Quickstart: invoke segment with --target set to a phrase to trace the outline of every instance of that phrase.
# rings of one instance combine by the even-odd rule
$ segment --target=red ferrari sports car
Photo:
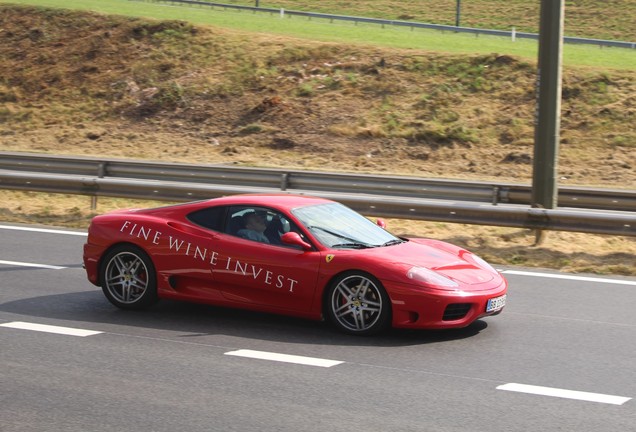
[[[361,335],[374,334],[388,327],[437,329],[467,326],[478,318],[500,313],[506,304],[507,282],[495,269],[477,256],[463,249],[441,241],[418,238],[399,238],[384,230],[382,220],[377,224],[339,203],[314,197],[281,194],[277,195],[239,195],[150,209],[118,211],[95,217],[90,225],[83,258],[89,281],[101,287],[108,300],[118,307],[128,309],[148,307],[161,298],[183,300],[318,319],[326,318],[342,331]]]

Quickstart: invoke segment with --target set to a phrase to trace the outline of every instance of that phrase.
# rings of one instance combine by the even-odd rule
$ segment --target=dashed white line
[[[498,390],[503,390],[530,394],[563,398],[594,402],[617,405],[621,405],[630,400],[632,398],[626,397],[616,396],[596,393],[568,390],[556,388],[538,386],[513,383],[509,383],[497,387]]]
[[[331,367],[345,362],[340,361],[317,358],[283,354],[268,352],[241,349],[236,351],[226,352],[225,355],[244,357],[265,360],[299,364],[322,367]]]
[[[73,328],[40,324],[16,321],[7,323],[0,324],[0,327],[4,327],[17,329],[34,331],[82,337],[85,337],[104,333],[100,331],[95,331]]]
[[[509,383],[496,387],[496,389],[507,391],[529,394],[554,397],[615,405],[622,405],[633,398],[627,397],[554,388],[514,383]],[[327,368],[346,363],[343,361],[310,357],[244,349],[240,349],[224,353],[225,355],[305,365]],[[105,332],[74,328],[39,324],[17,321],[0,324],[1,327],[83,337],[97,335]]]
[[[7,265],[25,267],[40,268],[47,269],[51,269],[58,270],[67,268],[67,267],[51,265],[42,264],[34,263],[19,262],[13,261],[0,260],[0,265]]]

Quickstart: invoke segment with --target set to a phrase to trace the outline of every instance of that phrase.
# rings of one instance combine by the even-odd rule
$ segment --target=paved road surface
[[[322,323],[270,315],[165,301],[148,311],[128,312],[116,309],[87,281],[81,265],[82,233],[27,231],[24,226],[1,225],[0,230],[0,431],[330,431],[636,431],[636,278],[580,276],[505,268],[510,284],[508,304],[503,313],[458,331],[392,331],[379,337],[365,338],[341,335]]]

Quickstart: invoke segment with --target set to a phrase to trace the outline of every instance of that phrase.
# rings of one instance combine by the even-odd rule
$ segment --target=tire
[[[157,302],[158,298],[157,293],[156,272],[152,261],[144,251],[133,245],[119,245],[113,249],[103,258],[100,270],[100,284],[105,295],[112,304],[122,309],[143,309]]]
[[[359,335],[371,335],[376,334],[384,330],[389,326],[391,318],[391,305],[390,300],[382,284],[372,275],[362,272],[353,271],[342,274],[329,285],[325,302],[326,315],[331,323],[344,333]]]

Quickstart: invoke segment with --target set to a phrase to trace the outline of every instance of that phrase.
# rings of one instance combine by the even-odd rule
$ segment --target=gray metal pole
[[[456,5],[456,15],[455,26],[458,27],[460,26],[461,6],[461,0],[457,0]]]
[[[556,207],[558,194],[557,175],[559,140],[561,97],[561,76],[564,12],[564,0],[541,0],[539,44],[539,63],[537,83],[537,108],[535,130],[535,137],[532,192],[532,206],[551,209]]]

